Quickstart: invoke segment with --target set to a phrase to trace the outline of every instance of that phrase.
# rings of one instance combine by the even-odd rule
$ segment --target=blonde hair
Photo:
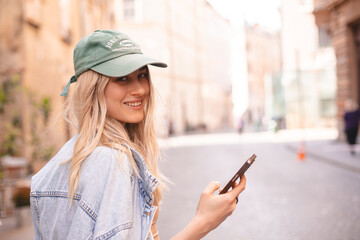
[[[78,137],[74,147],[73,157],[68,162],[70,162],[69,187],[69,199],[73,199],[74,195],[79,183],[80,171],[83,162],[94,150],[97,146],[101,145],[111,147],[119,150],[119,161],[121,164],[121,152],[126,153],[130,160],[131,165],[135,173],[139,176],[136,163],[132,156],[129,146],[135,149],[141,154],[145,161],[149,171],[159,180],[159,185],[154,193],[155,202],[158,203],[162,199],[163,180],[165,179],[158,169],[159,147],[156,138],[153,119],[155,100],[154,95],[155,91],[149,75],[149,79],[150,92],[148,100],[144,108],[144,117],[141,122],[133,124],[128,123],[124,126],[118,121],[107,115],[107,109],[104,91],[111,78],[89,70],[79,76],[73,93],[69,96],[65,103],[65,120],[78,129]]]

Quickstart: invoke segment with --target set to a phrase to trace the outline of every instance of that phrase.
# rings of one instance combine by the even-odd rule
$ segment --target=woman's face
[[[119,121],[123,124],[130,123],[139,123],[144,117],[144,107],[148,99],[150,90],[149,83],[149,77],[148,68],[145,66],[124,77],[110,78],[109,82],[105,88],[105,96],[107,107],[107,114],[111,117]]]

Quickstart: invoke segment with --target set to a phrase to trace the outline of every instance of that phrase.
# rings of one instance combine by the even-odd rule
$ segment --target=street
[[[360,239],[360,154],[358,148],[356,157],[351,157],[346,146],[329,140],[327,136],[321,139],[321,135],[315,132],[310,137],[308,132],[305,138],[309,151],[304,162],[297,160],[296,151],[299,141],[305,137],[300,134],[289,134],[293,139],[285,135],[268,133],[264,134],[257,133],[253,134],[238,135],[234,133],[213,135],[191,136],[176,141],[172,139],[164,151],[166,161],[161,164],[165,175],[169,177],[173,183],[165,195],[161,209],[158,226],[161,239],[168,239],[183,227],[193,217],[200,194],[210,181],[220,181],[223,187],[246,159],[254,152],[258,156],[255,162],[246,174],[247,180],[246,190],[240,195],[237,209],[225,222],[203,239],[290,240],[320,240],[327,239],[341,240]]]
[[[163,172],[173,182],[165,193],[158,223],[161,239],[167,240],[187,224],[194,215],[200,194],[210,181],[220,181],[223,187],[248,157],[254,152],[258,157],[246,174],[247,184],[245,191],[240,195],[237,208],[227,220],[203,239],[214,240],[321,240],[360,240],[360,148],[357,144],[357,156],[350,156],[346,144],[334,140],[337,134],[333,131],[315,130],[311,129],[306,131],[281,131],[276,134],[271,132],[247,133],[240,135],[235,132],[172,137],[161,141],[163,156],[160,166]],[[31,226],[31,219],[28,215],[24,228],[1,231],[1,239],[11,240],[22,239],[20,240],[33,239],[33,230]],[[306,159],[302,161],[297,160],[297,150],[301,140],[306,143],[305,149]],[[13,220],[9,219],[3,222],[3,227],[14,225]]]

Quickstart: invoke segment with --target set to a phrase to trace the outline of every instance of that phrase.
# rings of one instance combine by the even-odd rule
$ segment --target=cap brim
[[[146,65],[152,65],[158,67],[166,68],[167,64],[148,57],[142,54],[130,54],[121,56],[99,64],[91,68],[94,71],[107,76],[114,77],[119,77],[127,75]]]

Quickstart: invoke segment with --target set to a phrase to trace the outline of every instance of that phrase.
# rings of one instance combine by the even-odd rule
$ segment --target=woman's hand
[[[201,195],[198,205],[195,217],[203,226],[206,233],[207,233],[216,228],[220,224],[229,216],[230,216],[236,207],[237,199],[238,195],[245,189],[246,181],[245,175],[241,177],[240,183],[235,183],[232,190],[225,194],[218,195],[213,193],[220,188],[220,183],[215,182],[211,182],[204,190]]]
[[[246,181],[245,176],[242,176],[239,183],[235,183],[231,191],[224,194],[219,195],[214,193],[220,188],[220,183],[215,182],[211,182],[203,191],[200,198],[197,208],[195,216],[192,220],[181,232],[176,235],[173,239],[200,239],[221,224],[226,218],[232,214],[236,207],[237,199],[238,195],[245,189]]]

